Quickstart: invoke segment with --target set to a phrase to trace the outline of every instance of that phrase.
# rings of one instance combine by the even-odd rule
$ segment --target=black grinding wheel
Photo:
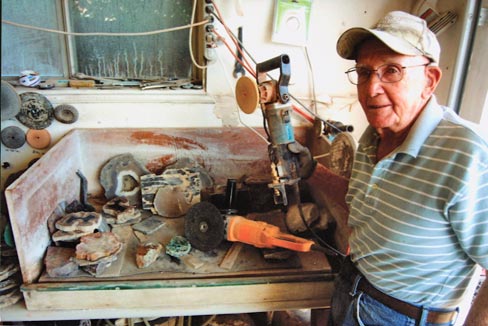
[[[224,219],[218,208],[209,202],[201,202],[192,206],[188,211],[185,218],[185,236],[189,241],[193,247],[202,251],[210,251],[218,247],[220,243],[224,240],[225,227],[224,224]]]
[[[10,126],[3,129],[2,128],[1,135],[1,141],[7,148],[16,149],[22,147],[26,141],[26,136],[24,131],[20,128],[16,126]]]

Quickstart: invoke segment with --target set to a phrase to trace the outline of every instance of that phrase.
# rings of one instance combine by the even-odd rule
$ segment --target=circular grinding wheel
[[[79,114],[77,110],[74,106],[66,104],[62,104],[55,107],[54,112],[54,117],[59,121],[66,124],[70,124],[75,122],[78,120]]]
[[[6,81],[2,80],[1,83],[1,119],[2,121],[14,118],[18,113],[20,109],[21,105],[21,101],[19,96],[12,85],[11,85]]]
[[[46,148],[50,145],[51,141],[51,136],[49,132],[47,130],[43,129],[44,130],[29,129],[27,132],[26,136],[27,142],[32,148],[41,150]]]
[[[192,206],[188,211],[185,218],[185,236],[190,242],[192,246],[202,251],[209,251],[217,248],[224,239],[224,230],[225,232],[224,220],[218,208],[209,202],[201,202]]]
[[[2,128],[1,135],[1,142],[7,147],[12,149],[16,149],[21,147],[25,144],[26,138],[24,131],[20,128],[16,126],[10,126],[3,129]]]
[[[350,178],[351,174],[354,156],[355,155],[356,145],[354,140],[351,134],[347,132],[341,132],[335,136],[331,144],[330,150],[329,161],[329,167],[333,172],[346,178]]]
[[[259,93],[257,85],[255,81],[251,78],[246,76],[241,76],[238,80],[236,84],[235,93],[237,103],[239,107],[244,113],[249,114],[253,113],[259,104]]]
[[[21,107],[19,112],[16,117],[21,123],[29,128],[38,130],[46,128],[51,124],[54,117],[53,106],[47,98],[41,94],[33,92],[27,92],[20,94],[21,102]]]
[[[315,136],[316,137],[320,137],[323,133],[323,121],[319,118],[315,118],[313,122],[313,132]]]

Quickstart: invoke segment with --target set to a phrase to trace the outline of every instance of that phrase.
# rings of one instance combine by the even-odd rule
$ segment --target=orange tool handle
[[[309,252],[314,242],[312,241],[289,234],[281,232],[278,227],[261,221],[253,221],[240,216],[229,216],[227,219],[227,240],[241,242],[252,245],[259,248],[269,248],[280,247],[302,252]]]

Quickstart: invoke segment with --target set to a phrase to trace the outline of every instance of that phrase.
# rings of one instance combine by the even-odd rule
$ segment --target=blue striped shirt
[[[401,146],[376,163],[376,145],[379,139],[373,128],[368,127],[359,142],[346,199],[350,212],[348,223],[352,230],[349,241],[352,259],[368,280],[379,289],[396,298],[415,304],[432,307],[456,307],[461,300],[476,269],[476,263],[488,269],[488,144],[471,129],[451,110],[437,104],[434,96],[424,109]]]

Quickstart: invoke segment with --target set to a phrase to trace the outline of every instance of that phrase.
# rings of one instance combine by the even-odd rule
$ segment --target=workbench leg
[[[330,308],[321,308],[319,309],[312,309],[311,312],[310,326],[327,326],[328,324],[329,315],[330,311]]]

